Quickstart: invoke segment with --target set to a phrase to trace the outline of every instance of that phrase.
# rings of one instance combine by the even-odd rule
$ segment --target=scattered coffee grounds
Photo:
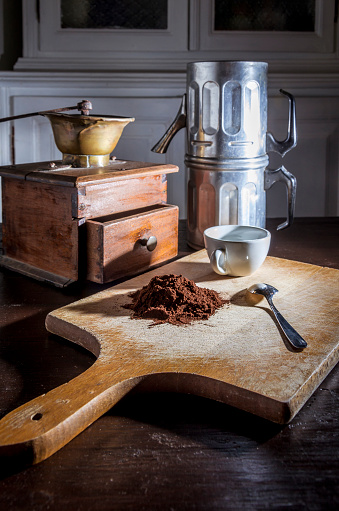
[[[176,325],[189,324],[195,320],[205,320],[215,313],[216,310],[230,301],[222,299],[216,291],[198,287],[193,281],[188,279],[181,275],[169,274],[161,276],[156,276],[150,280],[149,284],[129,296],[134,301],[124,307],[134,310],[133,318],[149,318],[154,320],[154,324],[164,323],[167,322]]]

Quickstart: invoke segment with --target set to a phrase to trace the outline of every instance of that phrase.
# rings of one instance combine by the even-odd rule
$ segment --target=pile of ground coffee
[[[215,313],[216,310],[228,302],[228,300],[224,300],[216,291],[198,287],[193,281],[188,279],[181,275],[169,274],[153,277],[148,284],[141,289],[130,295],[133,301],[124,307],[134,310],[133,318],[148,318],[153,319],[155,324],[163,323],[167,322],[176,325],[188,324],[195,320],[205,320]]]

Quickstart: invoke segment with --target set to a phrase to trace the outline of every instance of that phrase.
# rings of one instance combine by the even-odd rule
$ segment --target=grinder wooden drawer
[[[93,282],[104,283],[126,276],[132,275],[146,270],[155,265],[168,260],[176,256],[178,251],[178,207],[165,204],[158,204],[148,207],[121,213],[86,220],[87,232],[87,278]]]

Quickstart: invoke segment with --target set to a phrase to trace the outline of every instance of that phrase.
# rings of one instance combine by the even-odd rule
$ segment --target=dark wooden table
[[[1,461],[0,508],[7,511],[20,509],[39,510],[236,510],[244,509],[267,510],[326,510],[339,508],[339,368],[335,367],[292,422],[285,426],[280,426],[225,405],[193,396],[170,394],[129,395],[109,412],[53,456],[38,465],[27,468]],[[94,357],[79,347],[47,333],[44,326],[45,317],[49,311],[101,290],[103,286],[90,283],[76,283],[63,291],[0,268],[1,337],[0,342],[0,417],[29,400],[71,379],[89,367],[94,362]],[[291,228],[278,232],[274,230],[279,220],[267,221],[272,237],[270,255],[307,262],[339,269],[339,218],[327,219],[297,219]],[[182,240],[181,253],[189,251]]]

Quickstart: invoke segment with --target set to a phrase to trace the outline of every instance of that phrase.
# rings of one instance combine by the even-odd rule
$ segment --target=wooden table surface
[[[128,395],[105,415],[53,456],[39,464],[26,469],[0,459],[0,510],[61,510],[237,510],[241,509],[270,510],[326,510],[339,508],[339,369],[338,365],[323,382],[292,422],[285,426],[280,426],[225,405],[193,396],[174,394],[160,394]],[[91,283],[76,283],[63,291],[0,268],[1,335],[0,340],[0,417],[27,401],[64,383],[85,370],[94,362],[94,357],[79,347],[46,332],[44,322],[48,312],[110,286]],[[267,226],[272,234],[270,255],[339,269],[339,218],[315,219],[296,219],[292,227],[278,232],[274,230],[280,219],[269,220]],[[180,251],[182,255],[190,251],[184,243],[184,228],[181,233]]]

